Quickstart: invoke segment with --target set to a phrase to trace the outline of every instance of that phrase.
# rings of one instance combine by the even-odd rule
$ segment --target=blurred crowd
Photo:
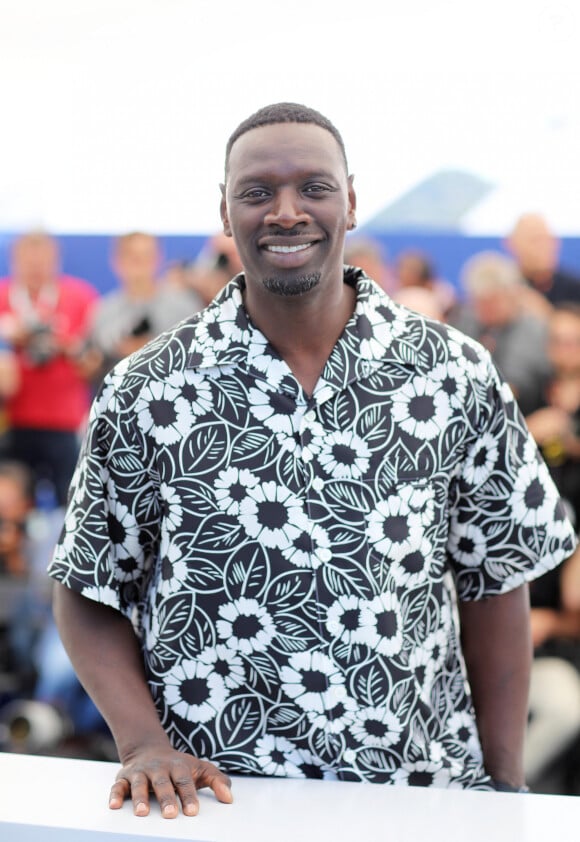
[[[46,565],[63,524],[67,496],[92,398],[106,373],[119,361],[176,323],[203,308],[242,267],[231,239],[220,234],[210,237],[196,260],[166,264],[158,237],[138,231],[113,239],[109,259],[118,283],[111,292],[101,293],[85,280],[64,274],[57,239],[44,232],[29,232],[17,238],[11,248],[9,277],[0,280],[0,750],[58,754],[115,759],[115,749],[104,722],[76,679],[52,621]],[[516,397],[521,410],[568,507],[572,521],[580,525],[580,276],[560,265],[560,240],[541,215],[527,214],[518,219],[499,250],[475,253],[463,265],[458,284],[440,277],[432,258],[419,245],[390,259],[382,243],[357,233],[348,240],[345,262],[360,267],[400,305],[452,325],[485,346]],[[580,794],[580,552],[558,569],[533,583],[531,590],[534,655],[525,760],[528,783],[534,791]]]

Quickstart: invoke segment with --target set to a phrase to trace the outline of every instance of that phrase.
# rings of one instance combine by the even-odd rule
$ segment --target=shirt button
[[[347,693],[344,684],[331,684],[328,689],[328,696],[331,701],[337,701],[342,700],[346,697]]]
[[[315,491],[321,491],[324,487],[324,482],[321,478],[317,477],[312,481],[312,486]]]
[[[316,417],[314,411],[310,410],[304,414],[304,420],[310,423],[314,421]]]

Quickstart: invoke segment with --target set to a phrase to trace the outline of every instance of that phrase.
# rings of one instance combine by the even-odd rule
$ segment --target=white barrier
[[[108,793],[119,765],[112,763],[0,753],[0,841],[5,842],[146,842],[180,839],[192,842],[356,842],[547,842],[573,842],[580,832],[580,797],[529,795],[395,787],[366,784],[268,778],[233,778],[233,805],[218,804],[208,789],[200,792],[201,809],[198,816],[163,819],[155,802],[148,817],[136,818],[129,802],[118,812],[107,807]]]

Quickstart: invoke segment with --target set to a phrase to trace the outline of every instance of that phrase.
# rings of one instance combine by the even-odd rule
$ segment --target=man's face
[[[155,278],[159,268],[160,260],[159,247],[155,237],[136,235],[120,244],[113,261],[116,274],[123,283],[130,285],[148,282]]]
[[[580,315],[563,310],[559,311],[556,310],[549,320],[548,357],[556,372],[562,375],[571,374],[578,375],[580,371]]]
[[[472,302],[475,314],[478,320],[484,327],[491,328],[501,327],[509,324],[516,319],[519,309],[517,294],[517,290],[509,288],[505,289],[497,288],[485,292],[481,292],[473,296]]]
[[[0,482],[0,557],[18,551],[22,544],[25,534],[24,527],[30,507],[18,484],[7,477],[1,477]]]
[[[12,255],[12,273],[22,283],[30,289],[35,290],[46,284],[53,282],[58,274],[59,266],[59,258],[57,244],[51,238],[43,236],[25,236],[15,244]]]
[[[544,221],[540,218],[530,217],[517,225],[509,241],[510,248],[516,259],[523,273],[533,279],[534,275],[550,275],[555,271],[559,256],[559,245],[557,239],[551,232]]]
[[[294,296],[307,292],[321,283],[342,282],[342,273],[345,233],[354,223],[355,196],[338,143],[328,131],[316,125],[285,123],[252,129],[238,139],[231,150],[226,184],[222,189],[223,196],[221,210],[225,233],[233,236],[245,271],[248,289],[267,290],[279,295]]]

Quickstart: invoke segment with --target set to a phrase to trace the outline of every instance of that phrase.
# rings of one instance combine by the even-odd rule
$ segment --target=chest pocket
[[[410,553],[427,552],[432,543],[439,540],[439,532],[442,524],[437,521],[445,516],[445,507],[442,496],[442,491],[427,472],[418,473],[400,472],[393,480],[384,483],[372,481],[335,480],[325,485],[320,505],[315,505],[311,513],[316,521],[321,514],[324,526],[329,531],[334,557],[345,556],[368,568],[368,556],[375,556],[384,562],[399,561]]]

